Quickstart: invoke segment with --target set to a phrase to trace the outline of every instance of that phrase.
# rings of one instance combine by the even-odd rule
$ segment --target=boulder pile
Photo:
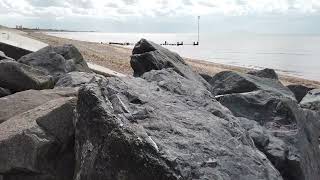
[[[279,81],[276,73],[271,68],[246,74],[228,71],[219,73],[212,77],[204,74],[200,75],[193,71],[179,55],[143,38],[134,47],[130,63],[134,71],[134,77],[106,77],[92,73],[79,51],[72,45],[53,47],[49,46],[15,60],[7,57],[0,61],[0,179],[7,180],[145,180],[153,179],[158,180],[206,179],[220,180],[318,180],[320,176],[320,150],[319,146],[320,126],[319,90],[313,90],[307,93],[301,101],[296,99],[297,95]]]

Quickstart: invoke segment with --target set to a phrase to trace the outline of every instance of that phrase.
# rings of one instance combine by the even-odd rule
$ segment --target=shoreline
[[[124,74],[129,75],[133,74],[130,64],[131,49],[129,48],[94,42],[83,41],[64,38],[48,35],[41,32],[33,32],[27,31],[23,35],[36,40],[55,46],[66,44],[72,44],[76,46],[80,51],[88,62],[91,62],[118,72]],[[199,73],[204,73],[212,76],[217,73],[223,71],[227,71],[229,70],[239,72],[247,72],[254,69],[230,65],[221,64],[207,61],[187,58],[184,58],[189,65],[193,68],[193,70]],[[294,84],[300,84],[305,85],[309,87],[320,88],[320,81],[311,80],[282,74],[279,74],[280,81],[285,85]]]

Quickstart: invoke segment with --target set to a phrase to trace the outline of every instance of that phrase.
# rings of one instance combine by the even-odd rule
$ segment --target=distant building
[[[23,26],[21,25],[16,25],[16,29],[23,29]]]

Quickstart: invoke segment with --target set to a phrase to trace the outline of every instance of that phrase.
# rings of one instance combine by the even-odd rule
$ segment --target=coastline
[[[66,44],[72,44],[76,46],[80,51],[86,60],[93,63],[106,67],[123,74],[129,75],[133,74],[130,64],[131,49],[124,47],[117,46],[106,44],[68,39],[49,35],[39,32],[28,31],[23,35],[30,38],[41,41],[50,45],[56,46]],[[230,70],[238,72],[247,72],[254,69],[215,63],[202,60],[191,59],[189,58],[184,58],[189,65],[198,73],[205,73],[209,75],[213,75],[217,73],[222,71],[226,71]],[[280,81],[285,85],[294,84],[300,84],[305,85],[309,87],[320,88],[320,82],[287,75],[279,74]]]

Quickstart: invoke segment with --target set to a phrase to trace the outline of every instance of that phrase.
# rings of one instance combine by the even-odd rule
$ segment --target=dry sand
[[[76,46],[80,51],[86,60],[93,63],[106,67],[110,69],[124,74],[130,75],[134,74],[130,66],[130,61],[131,49],[123,47],[116,46],[105,44],[90,42],[74,40],[64,38],[60,38],[48,35],[38,32],[26,32],[25,36],[35,39],[54,46],[66,44],[72,44]],[[252,70],[247,68],[220,64],[204,61],[185,58],[186,61],[196,72],[210,74],[208,75],[213,75],[219,72],[229,70],[240,72],[246,72]],[[282,83],[286,85],[291,84],[301,84],[306,85],[311,87],[320,88],[320,82],[284,75],[280,75],[280,79]]]

